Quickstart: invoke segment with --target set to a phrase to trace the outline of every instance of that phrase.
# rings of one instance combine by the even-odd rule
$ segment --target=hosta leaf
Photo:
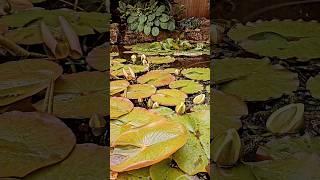
[[[154,36],[158,36],[160,32],[159,28],[157,27],[152,27],[152,35]]]
[[[199,80],[206,81],[210,80],[210,69],[208,68],[191,68],[187,69],[184,69],[181,73],[186,77],[193,80]]]
[[[266,21],[251,23],[246,24],[248,25],[237,24],[230,30],[228,34],[234,41],[238,42],[241,47],[248,51],[262,56],[277,57],[284,59],[296,57],[298,61],[307,61],[314,58],[319,58],[320,56],[319,42],[320,38],[319,34],[320,26],[319,22],[313,22],[297,21],[287,20],[279,21],[276,20],[272,21]]]
[[[48,87],[50,81],[58,78],[62,73],[62,68],[58,64],[42,59],[37,60],[35,59],[29,59],[31,60],[9,61],[11,62],[2,63],[0,66],[0,106],[7,105],[16,102],[25,98],[33,95]]]
[[[244,62],[242,63],[248,62],[246,63],[250,64],[254,61],[266,61],[261,63],[261,65],[258,64],[256,67],[252,66],[239,66],[243,69],[239,69],[234,73],[239,75],[239,71],[246,72],[251,73],[243,78],[240,78],[229,82],[222,85],[220,89],[225,92],[231,94],[236,95],[242,98],[247,101],[262,101],[267,100],[271,98],[278,98],[285,94],[289,94],[296,90],[299,83],[297,74],[290,71],[279,65],[277,66],[270,63],[266,64],[265,62],[270,62],[267,60],[262,60],[250,59],[246,58],[240,60]],[[221,64],[225,62],[222,61],[226,61],[227,64],[222,67],[225,69],[236,68],[239,63],[228,63],[228,61],[235,61],[241,59],[237,58],[238,59],[228,59],[216,60],[216,62],[221,61]],[[214,67],[214,71],[222,65]],[[216,74],[216,77],[219,79],[220,74]],[[219,72],[223,72],[221,69]],[[222,77],[226,76],[222,74]],[[225,80],[225,78],[221,78]]]
[[[106,156],[108,156],[108,149],[105,147],[87,143],[88,144],[77,144],[75,148],[66,160],[55,165],[40,170],[33,173],[25,178],[27,180],[33,180],[54,179],[91,179],[93,180],[104,179],[106,175],[106,170],[108,167],[108,162],[106,162]]]
[[[157,121],[137,129],[130,130],[120,135],[117,139],[112,145],[114,148],[110,158],[111,168],[113,171],[120,172],[146,167],[159,162],[167,158],[175,152],[185,144],[187,140],[187,133],[184,127],[178,123],[171,122],[163,120],[165,121]]]
[[[90,66],[97,70],[102,71],[106,71],[107,69],[108,61],[107,56],[108,58],[107,46],[106,44],[95,48],[90,52],[86,58],[86,61],[89,65]]]
[[[175,61],[175,58],[170,56],[150,56],[152,57],[148,57],[148,61],[152,64],[166,64],[171,63]]]
[[[152,179],[155,180],[169,180],[173,179],[178,180],[189,180],[194,179],[194,178],[185,174],[180,170],[176,168],[171,167],[171,158],[169,158],[151,166],[150,169],[150,174]]]
[[[23,177],[36,170],[61,161],[67,157],[72,150],[76,142],[75,137],[72,132],[63,122],[51,115],[34,112],[22,112],[14,111],[1,114],[0,117],[0,137],[1,135],[0,144],[1,148],[0,149],[0,178],[7,177]]]
[[[151,26],[147,25],[145,25],[144,28],[144,32],[146,35],[150,35],[151,30]]]
[[[136,107],[129,113],[119,118],[118,120],[126,124],[129,124],[134,127],[140,127],[155,121],[157,121],[165,119],[163,116],[159,115],[158,114],[146,109],[138,107]]]
[[[166,22],[169,21],[170,17],[166,14],[162,14],[160,18],[158,19],[162,22]]]
[[[129,99],[121,97],[111,97],[110,100],[110,118],[112,119],[116,119],[123,115],[127,114],[128,113],[132,110],[134,106],[132,102]]]
[[[171,31],[175,30],[175,22],[171,20],[171,21],[168,22],[168,30]]]
[[[250,180],[256,180],[256,178],[252,172],[250,167],[245,165],[240,164],[231,168],[220,168],[216,166],[213,167],[213,171],[212,172],[213,176],[213,180],[243,180],[241,179]]]
[[[190,133],[189,136],[187,143],[173,155],[173,158],[178,165],[183,171],[190,175],[194,175],[200,172],[206,172],[206,167],[209,163],[209,161],[204,151],[203,150],[201,145],[195,135]]]
[[[320,99],[320,75],[315,76],[317,77],[311,77],[307,83],[307,87],[310,91],[313,97],[318,98]]]
[[[113,95],[123,91],[128,87],[130,83],[128,81],[124,80],[118,80],[114,81],[111,81],[110,84],[110,95]]]
[[[141,76],[137,79],[138,83],[143,84],[145,84],[154,85],[155,87],[159,87],[168,85],[175,80],[175,77],[172,75],[163,71],[157,70],[153,70],[155,71],[151,71]]]
[[[160,105],[169,106],[176,106],[182,103],[183,102],[185,102],[185,100],[187,97],[187,95],[183,92],[179,90],[173,89],[161,89],[157,91],[156,94],[151,96],[151,98],[154,102],[158,102]]]
[[[255,176],[259,179],[267,180],[268,179],[280,180],[303,179],[320,179],[320,165],[319,156],[314,154],[302,154],[295,158],[291,158],[283,160],[275,160],[265,161],[254,163],[246,163],[250,165]]]
[[[307,154],[318,153],[319,155],[320,149],[320,137],[315,137],[304,136],[300,137],[285,137],[277,139],[273,139],[273,140],[262,146],[260,146],[257,152],[258,155],[270,157],[273,159],[281,159],[294,158],[294,155],[298,153],[309,153]]]
[[[218,91],[214,91],[213,93],[212,102],[212,109],[211,113],[212,119],[211,118],[213,134],[214,137],[224,132],[229,129],[233,128],[238,129],[242,126],[241,125],[240,117],[248,114],[248,110],[246,104],[238,98],[234,96],[223,93]]]
[[[153,85],[143,84],[136,84],[128,86],[126,94],[123,94],[123,96],[125,96],[130,99],[141,99],[146,98],[151,96],[156,93],[156,89]]]
[[[169,84],[169,87],[175,89],[181,90],[181,91],[186,93],[189,94],[193,94],[203,90],[203,86],[200,84],[192,80],[177,80],[179,81],[174,81]]]

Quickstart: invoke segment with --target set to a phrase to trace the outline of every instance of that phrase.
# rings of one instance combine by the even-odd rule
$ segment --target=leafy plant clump
[[[173,17],[170,13],[170,8],[156,0],[150,0],[149,2],[143,3],[139,1],[133,5],[127,4],[123,1],[119,1],[119,7],[118,9],[122,15],[121,17],[127,21],[129,29],[136,32],[144,32],[144,34],[148,35],[152,34],[152,36],[158,36],[161,30],[165,30],[174,31],[176,27],[175,26],[175,21]]]

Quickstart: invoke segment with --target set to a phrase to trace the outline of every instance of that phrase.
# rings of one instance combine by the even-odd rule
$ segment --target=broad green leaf
[[[152,35],[154,36],[158,36],[160,32],[159,28],[157,27],[152,27]]]
[[[136,84],[128,86],[127,91],[122,94],[122,96],[124,96],[130,99],[141,99],[146,98],[151,96],[156,93],[156,89],[153,85],[143,84]]]
[[[111,170],[118,172],[122,172],[149,166],[159,162],[167,158],[179,149],[186,143],[187,139],[187,133],[184,127],[178,123],[162,120],[164,121],[158,121],[136,129],[130,130],[120,135],[111,146],[114,147],[110,157]]]
[[[229,168],[220,168],[216,166],[213,167],[213,171],[212,172],[213,176],[213,180],[257,180],[253,173],[252,172],[250,167],[242,164]]]
[[[151,27],[147,25],[145,25],[144,28],[144,32],[146,35],[150,35],[151,29]]]
[[[169,21],[170,17],[166,14],[162,14],[160,18],[158,19],[162,22],[166,22]]]
[[[193,94],[203,90],[203,86],[197,82],[196,82],[192,80],[177,80],[179,81],[174,81],[169,84],[169,87],[175,89],[181,90],[181,91],[186,93],[187,94]]]
[[[117,180],[150,180],[150,176],[149,169],[147,166],[147,168],[143,168],[139,169],[126,172],[120,173],[117,178]]]
[[[134,106],[132,102],[129,99],[121,97],[111,97],[110,100],[110,118],[113,119],[119,118],[119,117],[128,113],[132,110]]]
[[[171,31],[175,30],[175,22],[171,20],[171,21],[168,22],[168,30]]]
[[[208,68],[191,68],[187,69],[183,69],[181,73],[186,77],[193,80],[199,80],[206,81],[210,80],[210,69]]]
[[[160,105],[169,106],[176,106],[182,103],[183,102],[185,102],[185,100],[187,97],[187,95],[183,92],[179,90],[173,89],[161,89],[157,91],[156,94],[152,95],[151,98],[154,102],[158,102]]]
[[[61,121],[55,117],[50,115],[36,112],[24,112],[12,111],[0,115],[0,167],[0,178],[11,177],[19,177],[21,178],[34,171],[59,162],[65,159],[73,149],[76,142],[76,138],[70,129]]]
[[[62,73],[62,68],[57,64],[47,60],[43,59],[27,59],[29,60],[12,61],[0,64],[0,106],[2,106],[10,104],[31,96],[39,92],[49,86],[50,81],[58,78]]]
[[[118,80],[114,81],[111,81],[110,84],[110,95],[113,95],[124,91],[128,87],[130,83],[128,81],[124,80]]]
[[[108,162],[106,162],[106,158],[108,155],[108,148],[94,144],[86,143],[88,144],[77,144],[72,152],[68,157],[68,158],[61,162],[47,168],[42,169],[31,174],[23,179],[29,180],[58,179],[77,179],[82,180],[88,179],[92,180],[105,179],[107,174],[106,171],[108,168]]]
[[[152,85],[156,87],[160,87],[168,85],[175,80],[175,77],[169,73],[163,72],[165,71],[157,70],[153,70],[141,76],[137,79],[137,82],[141,84],[147,84]]]

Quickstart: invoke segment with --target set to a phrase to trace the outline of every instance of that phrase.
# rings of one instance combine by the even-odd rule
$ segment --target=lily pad
[[[173,89],[176,89],[181,90],[181,91],[186,93],[187,94],[193,94],[203,90],[203,85],[199,84],[199,83],[192,80],[177,80],[179,81],[174,81],[169,84],[169,87]]]
[[[123,115],[127,114],[128,113],[132,110],[134,106],[132,102],[128,99],[123,97],[111,97],[110,100],[110,118],[112,119],[116,119]]]
[[[134,127],[140,127],[155,121],[163,120],[166,119],[162,116],[143,108],[137,107],[136,107],[129,113],[119,118],[118,120],[126,124],[129,124]]]
[[[239,129],[242,125],[240,119],[241,116],[249,114],[248,113],[247,105],[242,101],[238,98],[232,95],[229,95],[219,91],[214,90],[212,100],[213,101],[211,114],[212,118],[211,120],[212,124],[213,136],[215,137],[220,134],[221,134],[227,130],[230,129],[234,128],[235,129]]]
[[[97,72],[83,72],[71,74],[64,75],[56,81],[54,90],[53,105],[53,114],[61,118],[72,118],[76,119],[89,118],[94,114],[99,114],[105,116],[108,114],[107,107],[108,107],[107,100],[108,95],[107,90],[107,79],[104,73],[96,71]],[[43,111],[44,100],[42,100],[37,102],[34,106],[38,111]]]
[[[208,68],[191,68],[187,69],[183,69],[181,73],[186,77],[193,80],[199,80],[206,81],[210,80],[210,69]]]
[[[163,72],[165,71],[157,70],[153,70],[155,71],[151,71],[141,76],[137,79],[138,83],[143,84],[148,84],[156,86],[154,87],[159,87],[168,85],[175,80],[175,77],[169,73]]]
[[[88,55],[86,58],[86,61],[89,65],[90,66],[97,70],[102,71],[106,71],[107,69],[108,61],[107,56],[108,58],[107,45],[103,45],[98,47],[97,47],[92,50]]]
[[[252,172],[250,167],[242,164],[238,165],[231,168],[220,168],[216,166],[213,167],[213,173],[212,171],[213,176],[213,180],[245,180],[256,180],[256,178]]]
[[[189,180],[193,179],[192,177],[187,175],[179,169],[170,166],[171,164],[172,159],[170,158],[169,158],[151,166],[150,169],[150,173],[152,180],[165,180],[163,179],[169,180],[173,179],[178,180]]]
[[[259,21],[254,23],[250,22],[245,25],[239,23],[234,26],[228,33],[229,37],[235,41],[238,42],[241,47],[250,52],[263,56],[273,57],[277,57],[282,59],[295,58],[299,61],[307,61],[311,59],[318,58],[320,57],[320,37],[319,33],[320,27],[320,23],[312,21],[310,22],[301,21],[285,20],[281,21],[277,20],[271,21]]]
[[[179,90],[173,89],[161,89],[157,91],[156,94],[152,95],[151,97],[152,101],[157,102],[161,105],[168,106],[176,106],[182,103],[183,102],[185,102],[185,100],[187,97],[187,95],[183,92]]]
[[[39,169],[59,162],[65,159],[73,149],[76,142],[75,136],[69,128],[61,121],[53,116],[46,114],[35,112],[24,112],[12,111],[0,115],[0,132],[1,136],[0,145],[0,178],[11,177],[19,177],[21,178],[34,171]]]
[[[127,91],[125,95],[123,93],[123,96],[125,96],[130,99],[141,99],[149,97],[156,93],[156,89],[153,85],[143,84],[135,84],[133,85],[129,85],[127,89]]]
[[[141,65],[124,64],[117,64],[112,66],[111,67],[111,74],[115,76],[123,76],[124,74],[123,75],[123,70],[121,69],[124,69],[127,73],[129,70],[129,66],[133,71],[135,73],[139,73],[148,71],[146,70],[147,66]]]
[[[152,64],[166,64],[171,63],[175,61],[175,58],[170,56],[151,56],[146,59]]]
[[[58,64],[42,59],[31,59],[29,60],[24,60],[7,62],[0,65],[0,106],[7,105],[16,102],[25,98],[33,95],[39,92],[49,86],[50,81],[58,78],[62,73],[62,68]]]
[[[125,80],[118,80],[116,81],[111,81],[110,84],[110,95],[113,95],[123,91],[129,86],[129,82]]]
[[[169,117],[170,117],[176,113],[171,109],[171,108],[163,106],[161,106],[159,107],[154,109],[150,109],[151,112],[154,112],[162,116],[164,116],[168,118]]]
[[[307,83],[307,88],[310,90],[313,97],[320,99],[320,75],[315,76],[317,77],[311,77]]]
[[[240,61],[239,58],[234,59],[226,58],[228,59],[216,60],[217,65],[220,60],[219,66],[214,66],[214,71],[219,68],[230,69],[238,68],[237,72],[233,73],[238,76],[240,71],[243,72],[244,77],[230,81],[221,85],[220,89],[224,92],[238,96],[242,98],[247,101],[263,101],[267,100],[271,98],[278,98],[285,94],[290,94],[297,89],[299,83],[297,74],[290,71],[279,65],[272,65],[268,59],[264,59],[260,60],[247,58],[241,59],[244,63],[252,64],[254,60],[255,61],[260,61],[261,65],[256,65],[256,67],[249,65],[248,67],[244,66],[238,66],[239,63],[230,63],[230,61],[237,62],[235,61]],[[216,74],[214,78],[218,79],[222,79],[226,80],[224,73],[222,73],[220,78],[220,74]],[[217,72],[224,72],[221,69]],[[222,66],[223,63],[227,63],[227,64]]]
[[[110,161],[111,166],[111,170],[119,172],[127,171],[149,166],[157,163],[167,158],[179,149],[186,143],[187,139],[187,132],[183,125],[181,125],[178,123],[166,121],[158,121],[149,124],[140,128],[130,130],[120,135],[115,141],[112,145],[114,148],[111,154]]]
[[[143,168],[139,169],[126,172],[120,173],[117,178],[117,180],[130,180],[128,179],[133,180],[150,180],[150,176],[149,169],[147,166],[147,168]]]
[[[88,143],[86,144],[77,144],[72,152],[68,157],[68,158],[61,162],[55,165],[42,169],[31,174],[24,179],[28,180],[32,180],[55,179],[89,179],[93,180],[104,179],[106,175],[106,170],[108,167],[108,162],[106,162],[106,158],[108,155],[108,151],[107,147],[100,146],[93,144]]]

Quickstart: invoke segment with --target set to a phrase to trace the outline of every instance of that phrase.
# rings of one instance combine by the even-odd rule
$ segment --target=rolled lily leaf
[[[267,129],[273,133],[294,133],[298,131],[303,127],[304,123],[303,115],[304,113],[304,104],[298,103],[296,104],[291,104],[283,107],[274,112],[268,119],[266,125]]]
[[[235,164],[238,160],[240,155],[241,145],[240,137],[235,129],[229,129],[229,130],[219,136],[215,138],[213,143],[211,146],[211,157],[215,163],[219,166],[231,166]]]

